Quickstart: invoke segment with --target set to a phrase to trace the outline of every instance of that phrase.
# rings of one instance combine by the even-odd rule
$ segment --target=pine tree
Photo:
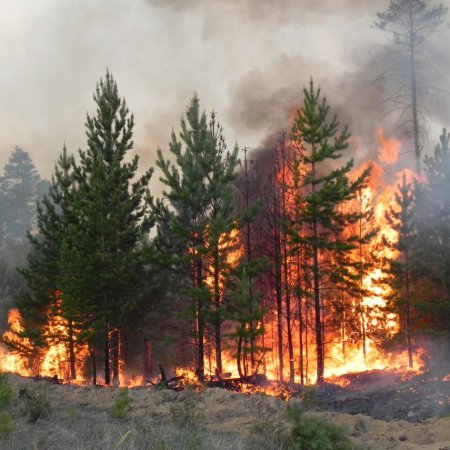
[[[236,358],[238,374],[242,378],[257,373],[259,366],[265,353],[268,349],[260,344],[259,340],[264,333],[263,318],[265,312],[261,307],[261,303],[262,294],[254,285],[256,280],[267,267],[266,261],[260,258],[250,261],[244,261],[233,271],[233,275],[227,284],[229,300],[226,315],[229,320],[232,320],[235,325],[235,329],[227,335],[234,341],[238,340],[235,346],[236,350]]]
[[[3,175],[0,179],[0,233],[0,243],[2,251],[11,253],[13,248],[15,252],[23,253],[22,249],[26,241],[26,237],[27,231],[32,230],[36,224],[36,204],[47,188],[47,183],[42,180],[28,153],[17,147],[11,154],[8,162],[5,166]],[[21,258],[14,255],[9,255],[17,264]]]
[[[423,143],[424,109],[420,103],[422,98],[430,91],[429,81],[426,74],[430,69],[430,64],[423,51],[424,44],[432,32],[436,31],[440,26],[447,11],[443,5],[428,7],[426,2],[422,0],[391,0],[387,11],[377,13],[378,21],[375,22],[375,27],[392,33],[395,50],[393,64],[381,78],[395,82],[394,92],[390,98],[395,108],[400,111],[401,117],[408,116],[405,122],[400,125],[412,124],[412,127],[408,127],[412,132],[417,173],[420,175]]]
[[[336,116],[328,120],[329,107],[325,98],[321,96],[320,88],[315,90],[312,79],[308,89],[304,89],[304,101],[295,118],[292,130],[293,139],[299,139],[304,152],[298,155],[297,170],[303,173],[294,175],[301,181],[299,187],[302,194],[297,196],[299,212],[298,220],[302,225],[302,232],[294,235],[293,240],[298,246],[304,249],[309,257],[308,265],[312,276],[312,292],[314,305],[317,366],[317,383],[323,383],[325,363],[324,321],[327,305],[325,304],[327,284],[343,276],[339,268],[332,264],[333,260],[355,249],[359,238],[354,235],[344,236],[343,232],[348,226],[357,222],[365,213],[346,212],[342,206],[355,198],[368,176],[368,170],[363,172],[356,180],[351,181],[348,176],[353,164],[352,159],[341,167],[331,168],[334,161],[339,159],[348,146],[349,134],[346,127],[342,131]]]
[[[56,165],[48,193],[37,206],[37,233],[27,233],[32,248],[27,257],[27,265],[20,271],[26,283],[26,287],[15,300],[23,320],[24,330],[21,336],[28,339],[40,353],[49,346],[49,338],[54,342],[55,338],[46,334],[45,330],[51,310],[62,305],[56,305],[61,275],[60,255],[63,240],[67,232],[69,219],[64,213],[67,207],[67,191],[72,188],[73,182],[72,172],[74,160],[64,147]],[[75,368],[74,342],[69,337],[69,342],[65,342],[69,349],[69,356],[70,375],[72,379],[76,377]]]
[[[244,158],[239,162],[240,172],[236,183],[239,194],[238,198],[239,204],[240,240],[242,244],[242,258],[229,285],[231,299],[227,315],[231,314],[236,326],[235,330],[230,337],[237,339],[236,350],[237,368],[241,377],[256,369],[262,355],[267,350],[261,343],[264,332],[263,320],[265,315],[261,304],[262,296],[260,287],[262,275],[268,268],[267,260],[258,256],[256,221],[261,210],[260,188],[258,189],[258,175],[254,161],[248,158],[248,148],[243,148]]]
[[[416,260],[420,263],[418,268],[421,278],[421,284],[426,287],[426,292],[422,292],[422,302],[416,302],[416,306],[428,320],[427,331],[439,332],[445,334],[449,340],[450,347],[450,199],[448,195],[450,188],[450,135],[445,128],[440,137],[440,142],[435,148],[433,155],[424,158],[424,169],[427,182],[420,184],[416,183],[415,188],[416,203],[415,222],[417,229],[417,235],[415,243]]]
[[[394,294],[395,309],[403,320],[404,325],[403,328],[405,333],[409,367],[413,367],[412,325],[411,321],[412,307],[412,285],[414,277],[413,273],[414,245],[415,238],[414,215],[414,194],[412,184],[406,182],[405,174],[403,174],[402,183],[397,186],[397,191],[395,195],[395,204],[389,208],[386,214],[386,218],[391,228],[397,233],[397,239],[393,242],[387,240],[387,244],[393,249],[399,253],[399,256],[390,262],[390,273],[393,278],[392,286]]]
[[[143,277],[143,268],[138,248],[142,221],[146,213],[145,195],[152,170],[134,181],[138,167],[138,156],[126,163],[126,158],[133,145],[132,138],[134,119],[129,113],[125,100],[119,97],[117,85],[109,70],[96,87],[94,98],[97,108],[95,116],[88,115],[86,120],[87,150],[79,152],[80,161],[74,170],[75,189],[71,192],[67,215],[78,218],[77,222],[70,223],[62,245],[61,258],[63,273],[61,288],[64,298],[64,307],[66,316],[84,330],[82,336],[93,348],[102,342],[103,349],[105,384],[111,384],[111,367],[114,381],[118,383],[119,367],[119,331],[128,324],[129,316],[139,307]]]
[[[229,271],[227,257],[233,246],[231,233],[236,224],[234,217],[234,195],[232,183],[235,178],[235,169],[238,163],[237,146],[230,152],[226,151],[226,147],[221,128],[216,122],[213,112],[209,125],[205,113],[200,113],[199,98],[195,95],[187,108],[186,117],[181,120],[180,141],[173,132],[168,148],[175,158],[175,165],[163,157],[161,150],[158,150],[158,167],[164,172],[161,180],[169,189],[162,194],[169,205],[160,204],[159,216],[169,220],[164,226],[177,244],[178,254],[173,255],[172,261],[177,262],[182,269],[181,285],[185,286],[184,293],[191,301],[188,309],[194,322],[197,356],[197,372],[201,379],[204,375],[205,339],[208,322],[212,322],[214,330],[216,365],[216,371],[222,372],[221,355],[221,324],[223,320],[223,279]]]

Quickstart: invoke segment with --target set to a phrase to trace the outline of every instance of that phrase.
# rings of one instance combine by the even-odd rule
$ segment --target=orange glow
[[[387,138],[382,128],[376,128],[375,132],[377,140],[379,145],[378,150],[378,158],[381,163],[388,165],[392,165],[397,163],[398,161],[401,144],[399,140]]]

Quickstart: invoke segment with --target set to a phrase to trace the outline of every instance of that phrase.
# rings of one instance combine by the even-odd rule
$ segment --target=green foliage
[[[360,235],[355,232],[350,234],[344,233],[369,215],[369,211],[354,211],[346,207],[350,201],[354,200],[366,183],[370,170],[365,170],[355,179],[351,180],[349,175],[354,161],[350,159],[339,167],[337,163],[349,145],[350,135],[346,126],[342,128],[336,116],[329,117],[330,106],[319,88],[315,88],[312,79],[308,88],[303,88],[304,100],[294,120],[292,128],[292,139],[295,150],[293,161],[294,194],[294,206],[297,211],[294,223],[290,230],[292,241],[299,251],[306,255],[306,264],[312,280],[312,295],[315,318],[315,332],[317,348],[317,382],[322,383],[324,372],[324,353],[322,311],[335,303],[327,292],[331,291],[324,286],[332,285],[357,290],[357,284],[352,265],[347,264],[349,254],[372,238],[371,233]]]
[[[419,280],[415,285],[418,290],[415,306],[420,312],[419,325],[426,332],[450,334],[450,207],[450,199],[448,195],[450,188],[450,135],[445,128],[440,137],[440,141],[435,148],[434,153],[424,159],[424,169],[427,181],[422,184],[416,183],[415,190],[416,203],[415,214],[415,225],[417,234],[414,244],[414,252]]]
[[[114,404],[113,409],[111,413],[111,416],[116,419],[121,419],[125,418],[129,410],[129,408],[133,400],[129,395],[129,391],[125,388],[126,389],[121,389],[116,398]]]
[[[253,425],[253,429],[255,438],[262,442],[260,443],[265,446],[271,445],[274,448],[288,449],[290,444],[290,437],[286,429],[285,425],[275,420],[257,418]]]
[[[305,407],[314,407],[318,405],[318,401],[316,396],[317,394],[317,390],[315,386],[305,386],[303,391],[302,400]]]
[[[24,400],[22,407],[22,414],[27,418],[30,423],[36,423],[37,421],[46,417],[50,414],[51,408],[50,402],[46,390],[41,387],[36,387],[32,389],[25,389],[21,392],[21,396]]]
[[[356,448],[347,436],[345,430],[342,428],[318,418],[304,415],[297,409],[291,409],[289,412],[289,417],[293,424],[291,432],[291,443],[289,447],[292,450],[356,450]]]
[[[11,417],[7,410],[13,396],[13,392],[10,385],[6,374],[0,372],[0,437],[3,441],[8,438],[13,430],[12,421]]]
[[[207,326],[213,325],[218,367],[220,371],[221,339],[221,324],[224,319],[223,291],[220,286],[229,274],[230,268],[227,256],[233,249],[234,243],[230,233],[236,227],[233,183],[236,177],[235,170],[238,163],[238,147],[228,152],[223,135],[222,128],[215,119],[215,112],[211,113],[209,123],[205,112],[201,112],[199,97],[194,95],[181,122],[181,130],[178,136],[173,132],[168,148],[174,158],[173,162],[165,158],[159,148],[157,164],[163,174],[160,180],[168,188],[163,194],[164,198],[154,204],[154,212],[157,217],[158,230],[157,243],[162,259],[170,270],[178,272],[173,288],[178,294],[182,292],[189,304],[184,308],[186,318],[198,324],[195,328],[198,351],[197,365],[201,376],[204,371],[203,345]],[[212,289],[205,284],[208,274],[213,281]]]
[[[0,373],[0,411],[5,411],[8,407],[12,398],[13,392],[9,383],[7,375],[4,373]]]
[[[11,415],[6,411],[0,411],[0,439],[5,440],[7,440],[11,434],[13,430],[13,425]]]
[[[196,392],[190,391],[186,391],[182,393],[184,398],[180,401],[171,405],[171,417],[174,424],[181,428],[187,428],[194,429],[200,427],[204,421],[205,415],[204,407],[197,400],[198,396]]]

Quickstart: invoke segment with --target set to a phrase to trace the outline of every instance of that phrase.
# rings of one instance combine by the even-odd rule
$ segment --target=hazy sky
[[[80,0],[0,0],[0,168],[4,165],[15,144],[28,151],[42,175],[48,178],[64,141],[72,152],[85,145],[84,124],[86,113],[94,110],[92,95],[96,82],[109,67],[136,118],[135,147],[144,166],[152,164],[157,146],[166,149],[172,127],[178,129],[179,121],[194,90],[198,92],[202,107],[208,111],[214,109],[224,127],[228,143],[257,149],[268,136],[283,127],[289,128],[288,116],[301,99],[301,89],[311,76],[323,85],[330,102],[346,106],[345,118],[351,129],[360,130],[361,112],[371,107],[355,94],[354,85],[371,78],[370,55],[388,40],[388,36],[372,27],[376,11],[387,8],[388,0]]]

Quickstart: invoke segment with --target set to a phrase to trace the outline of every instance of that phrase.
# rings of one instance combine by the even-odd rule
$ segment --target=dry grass
[[[13,419],[13,431],[8,439],[0,440],[0,449],[15,450],[68,450],[112,449],[135,450],[183,450],[188,449],[197,450],[282,449],[276,440],[262,433],[251,432],[252,424],[244,423],[241,429],[225,431],[220,428],[226,420],[224,412],[219,409],[219,424],[212,423],[208,409],[213,398],[188,391],[179,393],[169,391],[153,392],[142,390],[130,390],[127,394],[131,400],[122,406],[124,391],[106,388],[66,386],[54,386],[47,383],[10,377],[14,392],[10,413]],[[118,404],[121,411],[119,418],[115,412]],[[208,396],[216,398],[217,394],[213,392]]]

